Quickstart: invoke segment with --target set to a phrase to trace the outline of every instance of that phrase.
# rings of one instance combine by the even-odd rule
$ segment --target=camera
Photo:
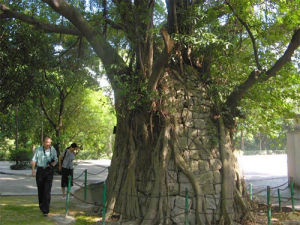
[[[50,160],[52,161],[48,161],[48,165],[50,168],[54,168],[55,167],[51,164],[56,161],[53,159]]]

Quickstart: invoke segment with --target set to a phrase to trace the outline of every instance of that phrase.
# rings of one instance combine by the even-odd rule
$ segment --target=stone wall
[[[174,146],[179,149],[193,174],[196,178],[201,190],[201,219],[203,224],[215,224],[220,218],[220,207],[221,187],[222,177],[220,171],[222,164],[218,148],[217,132],[216,125],[212,120],[212,103],[207,94],[208,90],[202,87],[196,87],[195,92],[190,91],[188,94],[186,90],[177,90],[177,101],[185,103],[177,106],[179,125],[179,131],[178,139]],[[170,163],[168,172],[169,188],[170,194],[178,194],[170,199],[171,215],[171,220],[176,224],[184,224],[185,220],[185,216],[184,212],[186,189],[188,192],[189,200],[188,204],[189,212],[188,216],[190,225],[195,224],[195,216],[196,200],[194,191],[191,183],[187,176],[174,165]],[[199,82],[193,84],[199,84]]]
[[[165,93],[160,100],[164,105],[162,112],[170,113],[175,122],[176,128],[176,133],[169,142],[168,149],[171,154],[164,180],[167,184],[167,190],[163,189],[162,194],[166,199],[162,204],[167,203],[168,208],[164,208],[162,218],[155,218],[161,221],[167,218],[171,220],[172,225],[180,225],[185,224],[186,192],[188,193],[188,219],[190,225],[195,225],[196,221],[195,210],[196,212],[196,196],[191,181],[179,167],[175,162],[175,158],[172,152],[179,152],[200,188],[200,206],[200,217],[202,224],[209,225],[216,224],[220,220],[221,188],[223,166],[219,150],[218,125],[213,113],[213,103],[210,97],[209,87],[201,86],[201,82],[195,79],[185,81],[184,86],[181,82],[176,83],[171,87],[164,89]],[[160,198],[161,196],[151,196],[150,194],[156,179],[153,172],[150,172],[151,176],[151,183],[147,179],[142,183],[143,177],[135,177],[138,184],[139,205],[141,206],[142,215],[146,214],[150,200],[154,198]],[[234,176],[226,182],[231,184],[229,190],[232,194],[226,198],[227,203],[226,208],[230,217],[235,218],[235,209],[233,203],[233,193],[235,187],[240,188],[235,183]],[[232,166],[234,171],[236,170],[236,159],[231,149],[230,144],[226,143],[226,153]],[[148,182],[146,186],[144,182]],[[225,141],[228,141],[228,136]],[[230,209],[227,209],[228,205]]]

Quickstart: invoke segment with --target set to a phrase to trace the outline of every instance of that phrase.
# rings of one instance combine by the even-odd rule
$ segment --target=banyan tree
[[[187,207],[189,224],[232,224],[251,218],[245,185],[239,171],[234,149],[233,140],[237,118],[247,116],[246,109],[242,107],[241,102],[255,86],[271,80],[281,75],[281,70],[293,67],[292,58],[300,43],[299,17],[297,1],[211,0],[128,0],[93,0],[88,1],[72,0],[36,0],[17,5],[10,1],[3,1],[0,5],[0,19],[5,20],[16,19],[31,25],[42,32],[78,37],[87,42],[101,61],[101,65],[113,88],[117,120],[114,150],[107,180],[108,197],[107,204],[108,213],[107,218],[114,213],[120,213],[122,220],[130,220],[142,225],[165,224],[185,224],[185,211]],[[58,17],[44,16],[49,11]],[[186,206],[186,194],[190,197]]]

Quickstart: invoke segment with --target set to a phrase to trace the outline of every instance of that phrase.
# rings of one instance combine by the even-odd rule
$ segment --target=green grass
[[[48,217],[43,216],[39,209],[38,204],[37,196],[0,196],[0,225],[14,225],[18,224],[23,225],[55,225],[60,223],[55,221],[55,218],[59,217],[63,217],[65,214],[65,201],[61,200],[60,197],[56,196],[52,197],[50,208],[50,212]],[[68,215],[75,217],[75,225],[84,225],[95,224],[95,222],[99,221],[99,216],[93,215],[86,209],[81,209],[79,205],[83,204],[72,199],[69,207],[69,211]]]

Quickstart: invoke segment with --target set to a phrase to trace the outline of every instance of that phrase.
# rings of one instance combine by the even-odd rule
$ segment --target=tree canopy
[[[299,20],[299,8],[296,1],[234,1],[219,2],[209,1],[202,3],[196,1],[186,6],[190,9],[185,15],[179,13],[182,27],[172,27],[183,32],[175,32],[172,38],[164,29],[167,13],[171,11],[172,2],[167,1],[166,5],[161,1],[152,2],[142,1],[131,2],[121,1],[87,1],[42,1],[29,1],[17,3],[9,2],[1,4],[1,21],[12,24],[8,26],[11,33],[17,30],[10,20],[2,20],[8,18],[15,18],[49,34],[58,33],[67,43],[71,36],[76,36],[81,40],[85,37],[99,57],[111,83],[117,94],[126,92],[129,96],[139,92],[131,102],[143,102],[142,95],[149,94],[155,85],[164,66],[163,64],[166,54],[171,54],[174,41],[182,43],[198,54],[184,56],[183,60],[190,60],[193,67],[200,69],[207,63],[211,64],[210,74],[203,75],[203,79],[213,83],[223,102],[230,106],[230,113],[236,114],[240,100],[248,98],[257,101],[259,97],[260,84],[267,80],[269,85],[273,87],[272,93],[280,94],[274,90],[280,88],[281,96],[277,98],[265,94],[271,103],[275,99],[297,99],[297,89],[299,85],[298,71],[295,65],[299,59],[299,52],[292,56],[298,46],[299,38],[298,24]],[[141,58],[147,52],[153,56],[162,56],[156,61],[150,60],[147,64],[155,65],[153,70],[142,66],[146,59]],[[145,87],[127,89],[134,80],[144,77],[147,84]],[[295,61],[278,74],[279,69],[290,60]],[[138,69],[143,74],[127,77],[123,74],[127,72],[137,74]],[[292,91],[283,93],[281,86],[282,82],[287,83],[286,90]],[[42,51],[38,47],[26,45],[28,49]],[[204,58],[203,52],[215,56]],[[138,49],[140,56],[133,52],[132,49]],[[24,40],[31,38],[23,32]],[[39,59],[46,58],[41,54]],[[254,90],[248,94],[249,89]],[[278,109],[273,105],[273,110]],[[161,32],[163,39],[159,37]],[[42,42],[31,42],[31,44]]]
[[[42,34],[31,26],[20,21],[0,20],[1,28],[0,51],[1,89],[0,93],[1,125],[2,158],[7,158],[8,153],[7,149],[11,149],[11,145],[7,144],[7,140],[13,139],[21,144],[18,148],[22,149],[26,148],[31,155],[31,148],[39,143],[42,135],[51,135],[55,144],[61,143],[61,147],[67,147],[70,143],[76,141],[84,146],[82,157],[89,157],[98,158],[102,155],[106,157],[111,154],[113,142],[112,137],[112,131],[115,121],[111,102],[104,92],[99,89],[100,68],[99,61],[81,37],[68,36],[61,34]],[[26,8],[30,7],[34,10],[33,2],[20,2],[16,7]],[[54,20],[59,18],[45,9],[44,19]],[[88,137],[81,135],[88,128],[91,132]],[[92,97],[96,97],[101,105],[91,102]],[[103,102],[106,102],[105,107],[101,108]],[[96,113],[100,117],[95,117]],[[89,124],[89,120],[94,121]],[[80,118],[85,120],[78,120]]]

